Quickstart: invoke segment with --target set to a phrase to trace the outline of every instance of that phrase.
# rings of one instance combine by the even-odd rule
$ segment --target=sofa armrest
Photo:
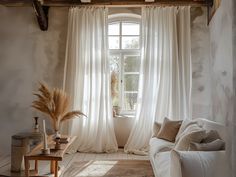
[[[226,157],[225,151],[178,151],[172,150],[170,155],[171,157],[170,172],[170,176],[173,177],[230,177],[231,175],[229,165],[227,160]]]

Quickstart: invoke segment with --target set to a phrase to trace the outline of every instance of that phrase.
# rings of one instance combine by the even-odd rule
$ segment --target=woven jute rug
[[[73,162],[70,166],[62,175],[62,177],[154,177],[153,171],[150,162],[146,160],[107,160],[103,161],[83,161]]]

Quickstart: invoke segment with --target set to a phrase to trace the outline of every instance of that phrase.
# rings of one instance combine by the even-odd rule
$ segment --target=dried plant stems
[[[60,126],[61,122],[72,119],[76,117],[87,116],[78,110],[73,111],[69,111],[69,98],[67,94],[62,90],[57,88],[55,88],[51,90],[45,85],[41,83],[40,82],[40,86],[38,90],[38,93],[34,93],[34,94],[37,98],[37,100],[33,101],[32,106],[33,108],[46,114],[50,117],[53,124],[53,127],[55,131],[59,131]]]

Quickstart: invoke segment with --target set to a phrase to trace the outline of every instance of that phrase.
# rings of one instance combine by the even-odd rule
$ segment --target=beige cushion
[[[176,138],[175,144],[179,142],[178,141],[180,140],[180,138],[190,133],[195,132],[202,130],[204,129],[200,127],[199,128],[198,124],[194,123],[196,124],[189,124],[185,129],[179,136],[180,137]]]
[[[190,151],[215,151],[224,150],[225,144],[223,140],[222,140],[219,139],[215,140],[209,143],[190,143],[189,150]]]
[[[216,130],[211,130],[207,132],[206,136],[207,137],[203,139],[202,143],[209,143],[214,141],[218,139],[221,139],[220,136]]]
[[[189,148],[191,142],[193,142],[200,143],[206,136],[206,131],[202,129],[202,130],[191,132],[186,134],[182,134],[184,135],[180,137],[178,142],[176,142],[174,149],[182,151],[187,151]]]
[[[181,125],[182,121],[172,121],[167,118],[165,118],[162,125],[160,130],[158,134],[157,133],[157,138],[163,139],[168,141],[173,142],[175,141],[175,138]]]
[[[195,124],[197,125],[197,121],[195,120],[184,120],[182,123],[180,128],[176,136],[175,142],[176,140],[177,142],[183,132],[186,131],[184,130],[190,126],[190,125]]]
[[[161,126],[161,124],[157,122],[154,122],[153,127],[153,132],[152,137],[157,137],[158,134],[160,130]]]
[[[227,160],[227,155],[226,157],[225,151],[176,151],[172,150],[170,156],[170,177],[232,177],[231,173],[230,172],[229,164]]]

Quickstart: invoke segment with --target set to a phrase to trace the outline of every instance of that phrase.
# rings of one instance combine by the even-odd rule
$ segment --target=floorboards
[[[101,153],[97,154],[93,153],[85,153],[67,154],[65,155],[63,161],[59,163],[62,170],[63,171],[68,168],[69,168],[72,163],[74,162],[81,161],[100,160],[148,160],[148,156],[142,156],[131,154],[127,154],[123,152],[123,149],[119,149],[118,152],[114,153],[109,153],[111,154],[105,153]],[[0,156],[0,175],[4,175],[9,176],[13,175],[10,172],[10,156]],[[40,175],[47,173],[49,173],[49,162],[44,161],[40,161],[39,163],[39,167]],[[14,176],[23,176],[23,174],[17,175]]]

